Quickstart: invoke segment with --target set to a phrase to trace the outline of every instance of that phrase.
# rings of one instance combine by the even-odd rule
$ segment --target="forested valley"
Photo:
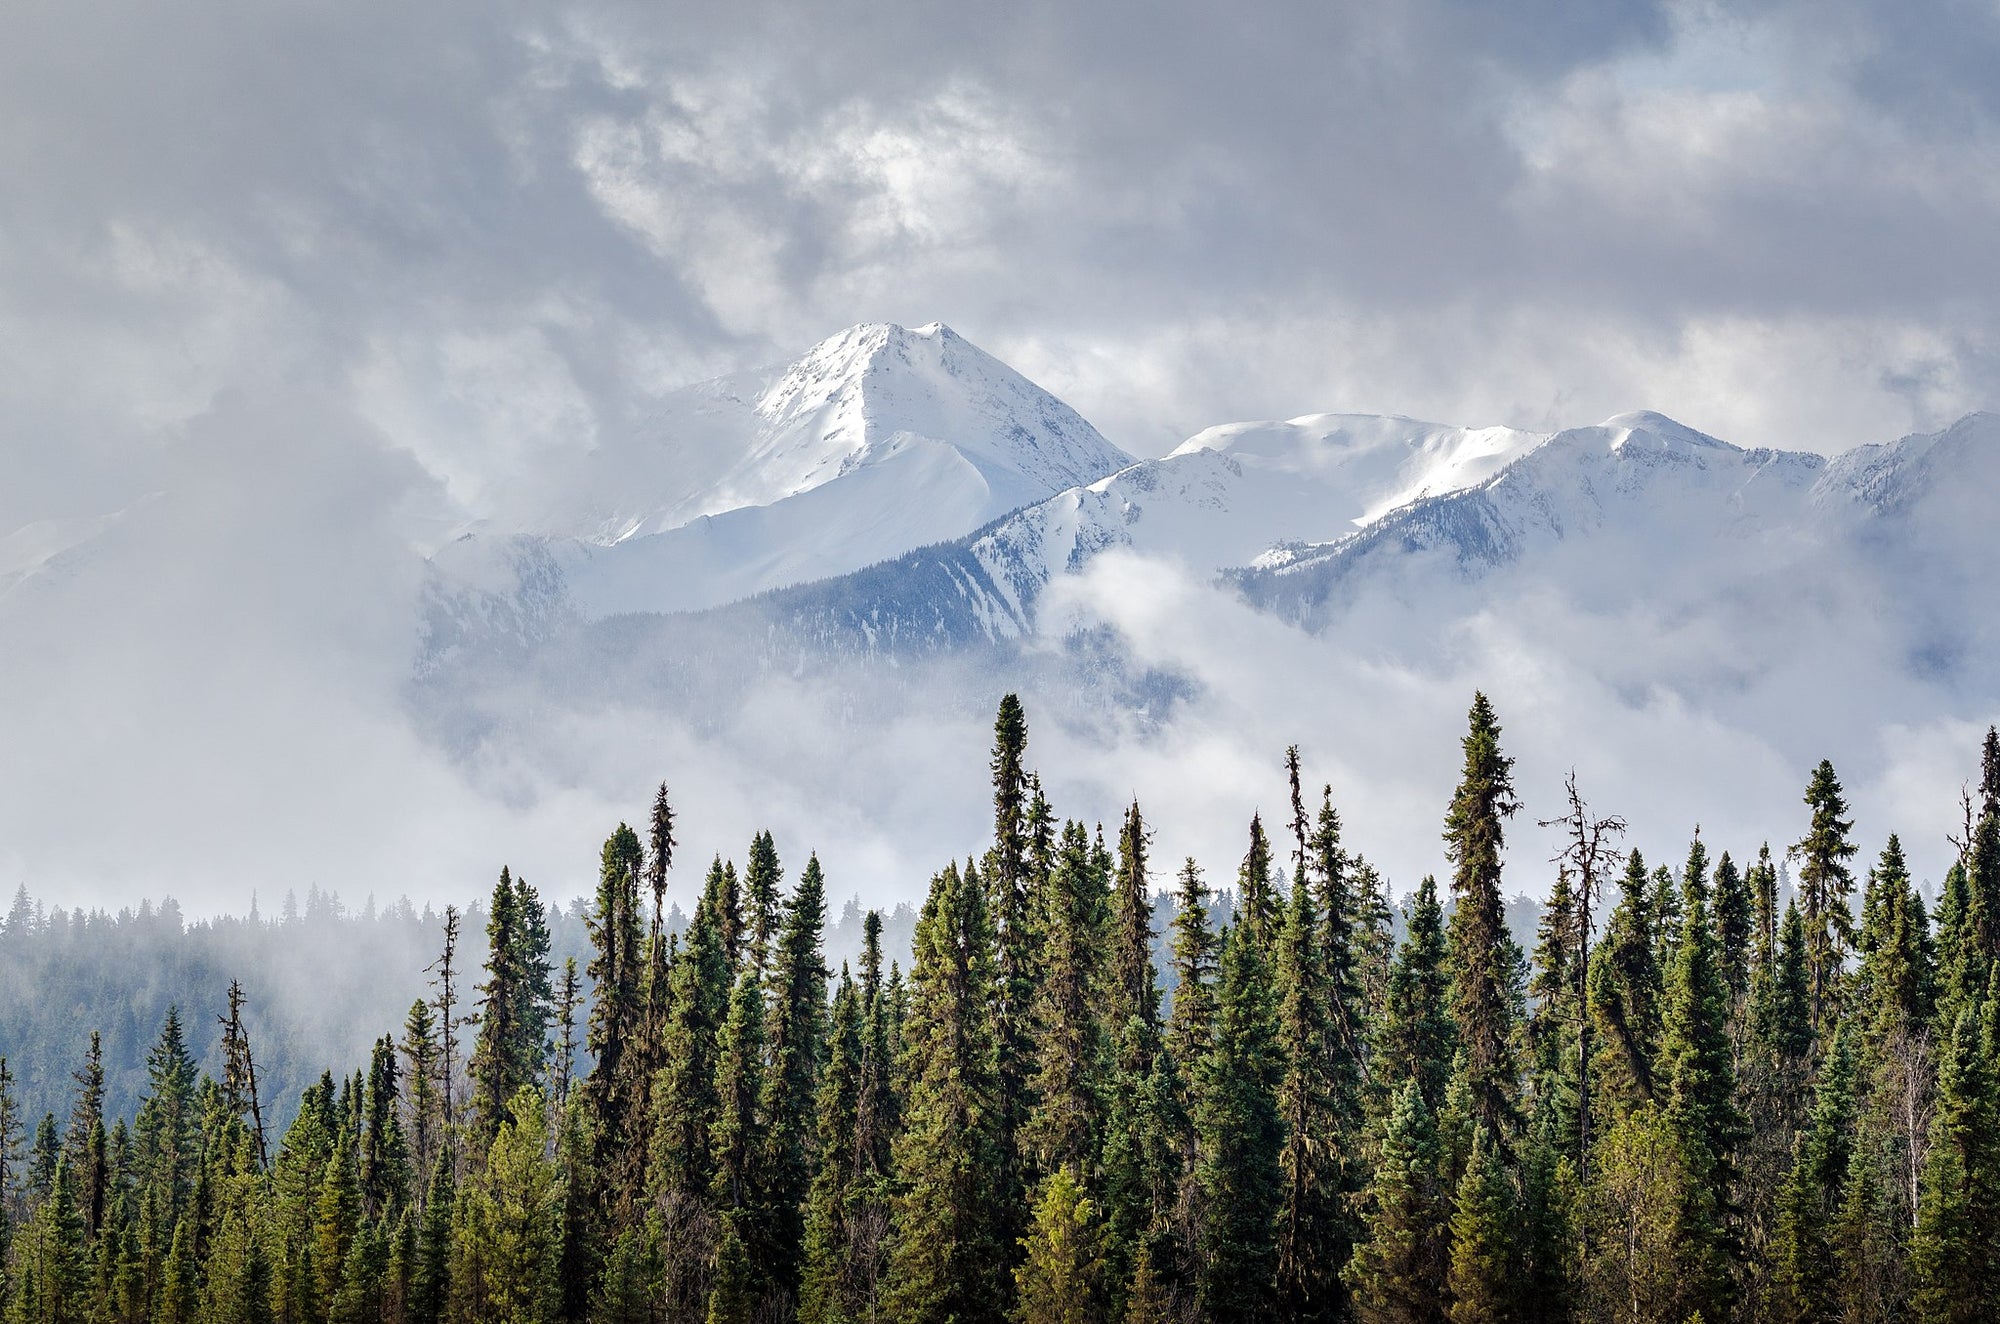
[[[869,912],[852,958],[829,960],[826,876],[811,857],[789,883],[768,832],[743,861],[677,869],[674,805],[663,785],[643,826],[612,832],[569,959],[551,937],[564,918],[504,869],[483,912],[484,948],[448,909],[419,969],[372,972],[427,988],[363,1055],[283,1100],[238,983],[165,1015],[129,1112],[111,1106],[100,1036],[76,1044],[67,1114],[24,1115],[16,1073],[0,1062],[0,1316],[20,1324],[660,1321],[959,1324],[1112,1321],[1977,1321],[2000,1315],[2000,733],[1970,751],[1957,859],[1928,906],[1892,833],[1862,842],[1830,762],[1809,771],[1799,818],[1734,854],[1693,831],[1682,859],[1647,861],[1569,779],[1558,860],[1511,862],[1546,899],[1531,943],[1511,934],[1502,895],[1504,840],[1521,807],[1493,706],[1475,697],[1441,827],[1448,870],[1394,906],[1387,881],[1347,846],[1332,788],[1313,793],[1298,750],[1287,751],[1289,817],[1249,820],[1244,857],[1219,879],[1166,853],[1137,803],[1111,828],[1061,818],[1031,767],[1023,706],[1010,695],[993,728],[993,839],[934,875],[907,950]]]

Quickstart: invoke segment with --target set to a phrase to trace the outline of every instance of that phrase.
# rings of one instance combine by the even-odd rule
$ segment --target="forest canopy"
[[[1521,808],[1498,714],[1482,694],[1468,712],[1458,781],[1441,800],[1444,870],[1393,905],[1388,884],[1348,842],[1333,787],[1310,785],[1299,749],[1285,752],[1283,821],[1249,817],[1242,857],[1225,872],[1168,860],[1138,803],[1108,826],[1061,817],[1030,760],[1023,705],[1002,701],[991,750],[993,837],[937,871],[905,941],[869,911],[829,959],[828,881],[816,856],[788,871],[769,832],[739,861],[679,862],[670,789],[603,842],[594,896],[567,913],[505,869],[476,912],[369,914],[386,936],[362,978],[420,994],[316,1080],[299,1072],[288,1036],[217,960],[249,949],[164,911],[81,923],[17,906],[0,937],[11,971],[26,952],[179,952],[201,987],[180,983],[138,1070],[107,1069],[103,1026],[78,1027],[61,1109],[21,1106],[51,1096],[51,1044],[0,1041],[0,1316],[7,1320],[433,1324],[449,1321],[1070,1321],[1983,1320],[2000,1314],[2000,734],[1988,731],[1964,799],[1957,860],[1928,904],[1893,833],[1862,841],[1831,763],[1807,770],[1800,816],[1760,842],[1710,843],[1694,828],[1678,859],[1648,862],[1569,779],[1555,861],[1508,862],[1506,836]],[[1546,883],[1533,936],[1522,942],[1504,900],[1509,868]],[[134,947],[144,924],[173,937]]]

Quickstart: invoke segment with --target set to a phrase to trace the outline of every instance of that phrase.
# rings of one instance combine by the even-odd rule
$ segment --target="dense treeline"
[[[24,1124],[0,1069],[0,1231],[7,1319],[22,1321],[808,1321],[1041,1321],[1982,1320],[2000,1312],[2000,736],[1989,731],[1958,857],[1930,914],[1891,835],[1866,869],[1834,768],[1812,771],[1801,838],[1736,858],[1694,835],[1678,867],[1650,866],[1570,783],[1562,855],[1530,954],[1509,931],[1500,892],[1506,827],[1519,808],[1496,717],[1483,695],[1474,701],[1444,828],[1449,880],[1423,879],[1394,925],[1383,879],[1347,848],[1330,789],[1309,797],[1292,750],[1288,822],[1252,820],[1227,908],[1193,859],[1179,866],[1157,924],[1152,833],[1135,803],[1112,832],[1058,819],[1026,761],[1026,719],[1010,696],[995,722],[993,842],[934,876],[905,973],[870,914],[858,958],[830,972],[823,956],[826,878],[810,858],[789,886],[769,833],[737,865],[712,862],[681,933],[664,924],[677,840],[665,786],[642,833],[621,825],[604,844],[584,966],[551,960],[547,916],[535,893],[503,870],[485,914],[487,957],[470,969],[451,922],[430,992],[350,1077],[320,1079],[281,1136],[266,1127],[255,1048],[231,987],[218,1075],[200,1073],[178,1015],[166,1017],[132,1121],[107,1115],[96,1043],[78,1071],[70,1116]]]
[[[117,911],[49,908],[20,887],[0,917],[0,1055],[9,1059],[17,1100],[27,1116],[69,1111],[74,1061],[93,1030],[100,1034],[108,1115],[131,1117],[149,1088],[145,1061],[170,1007],[186,1014],[190,1049],[202,1070],[220,1076],[223,1050],[215,1027],[222,991],[235,978],[248,994],[243,1017],[257,1044],[259,1075],[273,1124],[288,1125],[307,1086],[316,1082],[328,1062],[364,1061],[373,1037],[399,1020],[428,978],[443,915],[403,899],[379,907],[371,899],[353,907],[316,886],[282,898],[269,912],[189,918],[172,899]],[[587,961],[586,897],[546,905],[553,963],[573,955]],[[859,953],[863,911],[849,899],[828,926],[828,953]],[[486,961],[484,898],[463,909],[464,956],[469,969]],[[885,917],[885,940],[905,950],[916,919],[913,907],[899,906]],[[672,932],[685,927],[683,908],[670,904],[666,923]]]

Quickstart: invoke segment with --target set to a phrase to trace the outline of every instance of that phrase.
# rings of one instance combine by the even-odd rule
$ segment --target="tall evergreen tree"
[[[1297,1320],[1336,1320],[1346,1315],[1346,1292],[1340,1276],[1352,1240],[1345,1215],[1347,1191],[1341,1162],[1342,1132],[1347,1121],[1336,1102],[1335,1055],[1346,1048],[1335,1026],[1330,971],[1320,945],[1323,935],[1311,888],[1300,877],[1290,894],[1274,972],[1279,995],[1277,1049],[1282,1071],[1277,1102],[1284,1140],[1280,1155],[1282,1182],[1275,1227],[1277,1304],[1282,1317]]]
[[[1357,1247],[1345,1275],[1354,1292],[1360,1318],[1373,1324],[1440,1324],[1447,1309],[1446,1283],[1450,1259],[1452,1198],[1434,1117],[1416,1080],[1408,1078],[1395,1095],[1365,1198],[1367,1238]]]
[[[1374,1077],[1394,1089],[1397,1082],[1409,1082],[1417,1088],[1425,1106],[1433,1115],[1443,1105],[1447,1079],[1457,1051],[1457,1032],[1451,1017],[1447,943],[1435,878],[1426,876],[1408,906],[1407,933],[1392,972],[1378,1040]]]
[[[726,879],[719,858],[709,872],[706,887],[689,924],[686,943],[672,969],[667,1023],[662,1044],[662,1065],[652,1085],[650,1183],[654,1201],[705,1197],[711,1175],[711,1134],[717,1103],[715,1083],[717,1040],[729,1010],[732,974],[726,948],[728,900]]]
[[[1196,1115],[1198,1141],[1196,1174],[1204,1204],[1199,1281],[1200,1308],[1211,1318],[1257,1319],[1271,1310],[1276,1262],[1275,1220],[1283,1199],[1281,1156],[1285,1129],[1277,1101],[1284,1068],[1271,966],[1247,917],[1224,933],[1213,1045],[1200,1063]]]
[[[775,944],[781,920],[783,871],[772,834],[767,830],[756,833],[749,848],[743,880],[749,960],[761,981],[769,978]]]
[[[636,1114],[643,1105],[646,1084],[636,1077],[643,1068],[644,970],[644,935],[638,888],[644,865],[643,846],[630,827],[621,823],[603,845],[595,900],[586,922],[594,954],[587,970],[596,992],[586,1042],[596,1064],[585,1084],[584,1099],[592,1118],[597,1153],[593,1167],[600,1184],[598,1202],[618,1226],[628,1223],[634,1188],[630,1139],[643,1128]]]
[[[1214,1034],[1215,984],[1221,942],[1210,924],[1209,905],[1211,895],[1194,858],[1188,857],[1179,872],[1171,952],[1174,980],[1168,1037],[1171,1053],[1190,1068],[1207,1054]]]
[[[1802,1324],[1835,1317],[1839,1303],[1834,1231],[1850,1165],[1855,1106],[1856,1055],[1853,1035],[1843,1022],[1835,1031],[1806,1130],[1796,1138],[1792,1170],[1778,1199],[1778,1230],[1773,1248],[1769,1314],[1781,1324]]]
[[[1750,885],[1726,849],[1717,860],[1714,875],[1714,918],[1725,985],[1729,990],[1739,1035],[1749,992],[1755,940],[1755,907]]]
[[[1702,1193],[1702,1206],[1687,1211],[1681,1233],[1690,1282],[1708,1279],[1702,1290],[1706,1313],[1715,1317],[1727,1298],[1729,1265],[1736,1251],[1733,1202],[1746,1123],[1736,1104],[1733,1055],[1728,1033],[1729,1003],[1703,889],[1689,888],[1675,967],[1669,985],[1661,1055],[1666,1119],[1682,1142],[1690,1174]]]
[[[1805,925],[1809,1017],[1816,1031],[1822,1026],[1836,1000],[1841,970],[1854,941],[1853,921],[1847,899],[1855,887],[1848,861],[1859,851],[1848,837],[1853,827],[1840,783],[1830,762],[1823,760],[1813,772],[1804,798],[1812,813],[1808,834],[1790,849],[1800,863],[1798,878],[1801,915]]]
[[[863,1286],[871,1277],[852,1255],[857,1240],[848,1223],[859,1179],[858,1117],[864,1047],[861,998],[844,964],[833,1000],[826,1045],[827,1058],[815,1102],[816,1165],[804,1218],[803,1265],[798,1314],[801,1324],[835,1324],[864,1314]]]
[[[1994,1009],[2000,1002],[1989,990],[1984,1026],[1975,1008],[1959,1009],[1940,1060],[1936,1098],[1911,1256],[1916,1280],[1913,1301],[1918,1318],[1930,1322],[1968,1324],[2000,1316],[2000,1084],[1994,1067]]]
[[[1507,928],[1501,891],[1501,853],[1504,842],[1504,821],[1518,809],[1511,778],[1512,760],[1500,752],[1498,722],[1484,693],[1476,694],[1469,714],[1462,776],[1446,816],[1445,839],[1454,871],[1450,942],[1453,983],[1452,1009],[1477,1116],[1504,1146],[1520,1121],[1517,1101],[1518,1071],[1514,1050],[1515,978],[1522,959]]]
[[[1019,1135],[1024,1160],[1037,1181],[1059,1169],[1068,1169],[1078,1181],[1096,1180],[1096,1142],[1102,1131],[1102,1083],[1108,1063],[1098,1001],[1104,984],[1101,966],[1106,882],[1093,861],[1089,836],[1082,824],[1072,820],[1064,826],[1058,853],[1046,890],[1042,942],[1043,969],[1036,993],[1033,1068],[1028,1091],[1034,1102]]]
[[[1134,1307],[1129,1289],[1135,1274],[1147,1275],[1152,1286],[1141,1291],[1166,1292],[1161,1269],[1171,1257],[1165,1242],[1181,1176],[1181,1139],[1187,1124],[1177,1109],[1182,1089],[1178,1069],[1163,1040],[1159,987],[1151,953],[1153,908],[1147,885],[1148,832],[1136,801],[1129,808],[1122,823],[1113,897],[1104,1000],[1111,1061],[1102,1161],[1105,1268],[1114,1305],[1147,1310],[1145,1298]]]
[[[1238,873],[1236,904],[1236,924],[1246,928],[1255,943],[1267,950],[1273,949],[1283,918],[1282,902],[1274,872],[1272,851],[1259,814],[1253,814],[1250,824],[1248,845]]]
[[[193,1196],[200,1153],[199,1070],[188,1050],[177,1008],[170,1006],[158,1039],[147,1057],[148,1092],[139,1109],[136,1131],[138,1163],[143,1184],[161,1203],[163,1223],[178,1221]],[[111,1177],[107,1172],[107,1199]]]
[[[827,975],[820,946],[825,922],[824,877],[815,853],[801,872],[795,891],[783,906],[781,930],[777,933],[768,1034],[769,1068],[763,1081],[760,1111],[765,1126],[763,1163],[770,1206],[766,1269],[783,1294],[795,1294],[804,1234],[803,1209],[813,1175],[812,1139],[823,1046]]]
[[[996,714],[991,761],[995,831],[984,880],[990,894],[987,910],[996,948],[996,981],[993,1020],[999,1078],[998,1121],[1000,1149],[993,1196],[1002,1220],[1001,1235],[1009,1248],[1025,1230],[1027,1179],[1018,1134],[1031,1109],[1031,1089],[1028,1077],[1034,1057],[1035,1001],[1041,963],[1035,882],[1047,875],[1048,848],[1041,843],[1047,831],[1048,807],[1024,763],[1028,736],[1024,709],[1017,694],[1004,695]]]
[[[1448,1280],[1451,1324],[1500,1324],[1524,1317],[1516,1271],[1520,1263],[1513,1179],[1501,1156],[1499,1144],[1482,1122],[1476,1131],[1471,1153],[1457,1191],[1451,1223],[1452,1247]]]
[[[718,1040],[716,1082],[718,1106],[710,1136],[715,1161],[710,1193],[713,1206],[733,1215],[730,1226],[744,1239],[746,1248],[757,1244],[767,1210],[767,1175],[763,1164],[761,1100],[764,1079],[766,1015],[762,992],[754,968],[746,966],[736,983],[727,1019]]]
[[[1664,996],[1664,979],[1658,963],[1646,866],[1640,851],[1632,850],[1620,881],[1620,895],[1590,965],[1589,986],[1590,1013],[1602,1042],[1592,1069],[1603,1087],[1602,1098],[1614,1115],[1629,1110],[1655,1097],[1654,1062],[1657,1055]]]
[[[903,1128],[894,1141],[894,1165],[898,1178],[884,1306],[886,1316],[913,1324],[991,1324],[1007,1315],[1013,1255],[1002,1240],[1002,1214],[994,1207],[993,1182],[1002,1149],[1000,1085],[989,1008],[995,994],[994,937],[977,871],[950,865],[934,879],[917,925],[907,1018],[904,1022],[906,1101]]]
[[[1016,1324],[1087,1324],[1104,1318],[1103,1261],[1095,1208],[1071,1170],[1060,1166],[1043,1181],[1027,1236],[1023,1240],[1024,1259],[1015,1272],[1017,1304],[1012,1317]]]

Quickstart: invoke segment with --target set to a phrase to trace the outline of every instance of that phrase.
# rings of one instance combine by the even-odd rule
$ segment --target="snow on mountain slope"
[[[1631,551],[1654,578],[1707,563],[1705,553],[1719,544],[1735,545],[1747,566],[1770,554],[1796,555],[1815,486],[1828,462],[1813,453],[1741,449],[1654,413],[1640,412],[1557,433],[1481,481],[1460,490],[1419,498],[1338,539],[1277,547],[1235,576],[1253,600],[1305,621],[1323,620],[1330,600],[1343,585],[1402,585],[1405,596],[1423,591],[1416,580],[1442,576],[1462,581],[1567,544],[1593,543],[1596,534]],[[1572,586],[1614,596],[1626,589],[1631,564],[1622,557],[1578,555],[1565,562],[1564,572]]]
[[[548,539],[575,609],[590,619],[620,612],[693,610],[727,603],[775,588],[852,571],[928,544],[958,538],[1008,512],[1132,463],[1067,405],[936,322],[913,330],[890,325],[859,325],[828,339],[785,368],[721,379],[677,393],[636,444],[603,449],[577,468],[567,492],[548,500],[518,533]],[[515,555],[495,549],[490,532],[448,547],[437,560],[444,573],[476,584]]]
[[[1414,499],[1476,483],[1545,439],[1543,435],[1502,428],[1466,429],[1395,417],[1319,413],[1286,421],[1234,423],[1202,431],[1162,459],[1142,461],[1088,486],[1073,488],[1008,518],[975,541],[974,552],[1022,610],[1052,578],[1112,546],[1177,557],[1204,574],[1246,563],[1278,543],[1331,537]]]

